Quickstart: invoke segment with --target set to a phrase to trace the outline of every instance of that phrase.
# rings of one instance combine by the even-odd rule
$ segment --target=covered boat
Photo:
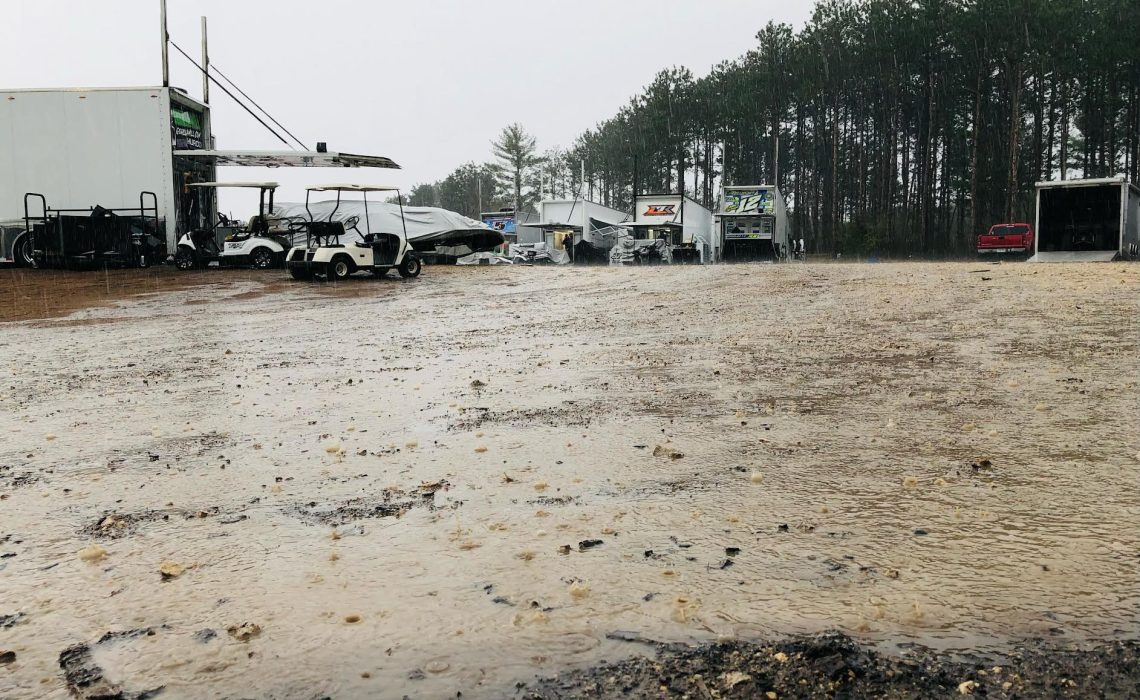
[[[337,209],[335,201],[314,202],[309,205],[313,220],[327,220],[335,208],[334,220],[343,222],[347,234],[342,242],[351,243],[370,233],[396,233],[406,226],[407,240],[417,252],[459,257],[482,251],[489,251],[503,244],[503,234],[480,222],[448,210],[432,207],[403,207],[403,222],[399,204],[370,202],[366,218],[363,202],[343,200]],[[283,219],[310,220],[304,204],[283,203],[275,207],[274,214]]]

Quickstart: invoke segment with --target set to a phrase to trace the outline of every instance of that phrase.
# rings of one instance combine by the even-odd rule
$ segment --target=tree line
[[[413,190],[413,198],[431,193],[437,205],[467,204],[472,182],[487,194],[484,210],[546,196],[565,197],[578,193],[612,207],[628,210],[634,192],[682,192],[712,208],[721,184],[778,184],[788,201],[796,235],[806,239],[810,252],[930,257],[958,256],[972,251],[975,235],[995,223],[1032,220],[1036,181],[1121,175],[1140,182],[1140,0],[819,0],[802,30],[771,22],[758,32],[754,49],[698,78],[683,66],[666,69],[613,116],[583,133],[568,147],[536,155],[530,140],[529,165],[518,171],[497,147],[497,163],[463,166],[445,180]],[[507,143],[515,125],[506,129],[497,146]]]

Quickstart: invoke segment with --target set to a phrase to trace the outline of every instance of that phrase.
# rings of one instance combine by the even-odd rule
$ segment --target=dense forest
[[[698,78],[685,68],[667,68],[613,117],[582,134],[569,148],[548,151],[524,174],[526,196],[570,196],[577,192],[611,207],[629,208],[632,192],[684,192],[711,207],[721,184],[778,184],[790,203],[795,232],[806,239],[810,252],[938,257],[968,253],[976,233],[996,222],[1032,219],[1035,181],[1124,174],[1140,181],[1140,0],[819,0],[803,30],[771,22],[758,33],[756,48]],[[520,188],[503,177],[505,166],[469,164],[442,182],[417,188],[412,199],[475,213],[467,203],[486,208],[511,202]]]

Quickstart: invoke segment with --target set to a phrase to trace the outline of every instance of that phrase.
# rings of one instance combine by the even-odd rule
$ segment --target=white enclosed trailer
[[[723,188],[718,213],[718,234],[722,247],[724,261],[786,260],[789,255],[790,233],[786,205],[778,187],[762,185],[758,186],[727,186]]]
[[[685,196],[673,194],[657,194],[635,196],[633,221],[624,225],[634,229],[636,238],[654,240],[663,238],[668,240],[674,262],[691,262],[712,263],[720,260],[721,254],[719,238],[714,235],[714,218],[712,213],[695,201]]]
[[[212,223],[213,208],[184,196],[179,180],[206,181],[216,180],[212,163],[175,158],[175,151],[208,148],[211,134],[209,107],[170,87],[0,90],[0,221],[23,220],[25,192],[43,193],[50,207],[80,209],[98,205],[114,209],[136,207],[143,190],[157,195],[159,218],[165,221],[167,249],[173,251],[181,219],[193,218]]]
[[[545,200],[537,203],[537,221],[526,225],[543,230],[543,242],[555,249],[569,251],[574,262],[608,262],[608,254],[615,241],[615,230],[629,219],[629,214],[582,198],[561,200]],[[583,253],[582,259],[576,256],[577,247],[584,242],[592,253]]]
[[[25,193],[43,194],[48,206],[59,209],[87,209],[97,205],[110,209],[137,208],[141,192],[154,192],[158,203],[158,217],[164,226],[167,253],[172,255],[181,234],[214,226],[217,208],[213,189],[189,187],[195,183],[216,181],[217,166],[399,168],[389,158],[320,151],[214,151],[209,107],[170,87],[112,88],[0,90],[0,222],[23,222]]]
[[[1121,177],[1114,178],[1037,182],[1035,254],[1032,260],[1039,262],[1070,261],[1110,261],[1118,258],[1133,259],[1140,257],[1140,188]]]

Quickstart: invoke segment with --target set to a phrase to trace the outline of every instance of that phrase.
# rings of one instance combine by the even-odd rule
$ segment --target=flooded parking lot
[[[16,654],[0,671],[7,697],[83,697],[164,689],[178,696],[311,698],[317,696],[501,697],[544,677],[645,651],[630,638],[664,641],[769,640],[836,629],[880,649],[1000,650],[1027,638],[1079,645],[1140,635],[1140,268],[1131,265],[982,265],[969,263],[638,268],[428,268],[418,281],[353,279],[338,285],[292,283],[281,273],[167,271],[74,274],[0,271],[0,345],[6,369],[0,388],[0,648]]]

